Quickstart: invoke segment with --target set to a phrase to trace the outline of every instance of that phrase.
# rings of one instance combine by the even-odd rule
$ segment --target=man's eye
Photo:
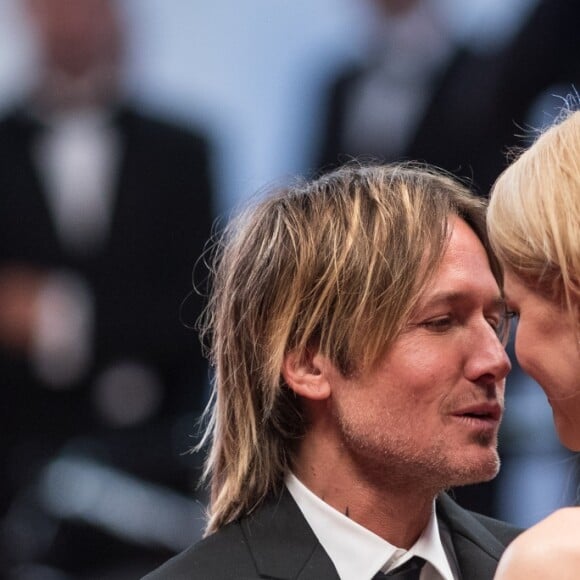
[[[502,314],[501,318],[496,322],[492,324],[490,320],[490,322],[502,344],[506,345],[509,338],[511,328],[514,321],[516,321],[518,314],[516,311],[506,309]]]
[[[452,327],[453,321],[450,316],[446,316],[442,317],[434,318],[423,322],[419,325],[425,328],[437,332],[443,332]]]

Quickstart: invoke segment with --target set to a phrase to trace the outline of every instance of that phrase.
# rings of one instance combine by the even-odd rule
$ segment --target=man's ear
[[[326,371],[329,362],[327,358],[317,353],[319,352],[308,350],[302,352],[294,351],[289,352],[285,355],[282,367],[282,375],[287,385],[291,389],[298,395],[307,399],[314,400],[322,400],[326,399],[330,396],[331,390]]]

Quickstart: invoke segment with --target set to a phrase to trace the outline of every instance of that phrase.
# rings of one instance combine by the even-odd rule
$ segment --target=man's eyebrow
[[[431,306],[442,304],[448,304],[468,301],[472,299],[472,292],[454,291],[443,291],[441,292],[436,292],[430,295],[426,295],[420,302],[422,307]],[[501,310],[505,305],[505,298],[498,294],[489,302],[489,307],[496,307]]]

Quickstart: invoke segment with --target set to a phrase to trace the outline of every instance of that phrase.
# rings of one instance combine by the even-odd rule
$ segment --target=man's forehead
[[[434,306],[441,305],[467,303],[477,301],[483,298],[487,305],[500,307],[504,305],[504,300],[496,284],[496,290],[483,293],[474,288],[472,289],[468,288],[448,290],[428,290],[424,292],[419,301],[418,307]]]
[[[429,280],[424,287],[419,298],[420,303],[431,302],[456,302],[474,299],[482,299],[487,302],[502,301],[502,293],[490,265],[489,256],[481,240],[470,226],[462,218],[455,217],[450,220],[451,228],[447,245],[437,267]]]

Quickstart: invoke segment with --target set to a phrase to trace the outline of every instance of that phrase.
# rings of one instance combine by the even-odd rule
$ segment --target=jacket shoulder
[[[233,522],[172,558],[160,567],[146,576],[142,580],[206,580],[210,578],[214,580],[249,579],[257,579],[258,577],[239,522]]]
[[[515,537],[522,533],[523,529],[503,521],[498,520],[484,515],[473,512],[468,512],[502,543],[507,546]]]
[[[445,493],[441,493],[437,500],[438,513],[449,526],[452,531],[473,541],[489,547],[493,544],[495,547],[492,551],[502,552],[508,544],[524,530],[513,525],[463,508]]]
[[[124,103],[116,110],[115,117],[118,126],[127,133],[137,135],[141,137],[148,136],[152,142],[159,139],[161,147],[167,147],[168,145],[205,150],[210,148],[210,141],[206,133],[195,125],[148,111],[141,107]]]

